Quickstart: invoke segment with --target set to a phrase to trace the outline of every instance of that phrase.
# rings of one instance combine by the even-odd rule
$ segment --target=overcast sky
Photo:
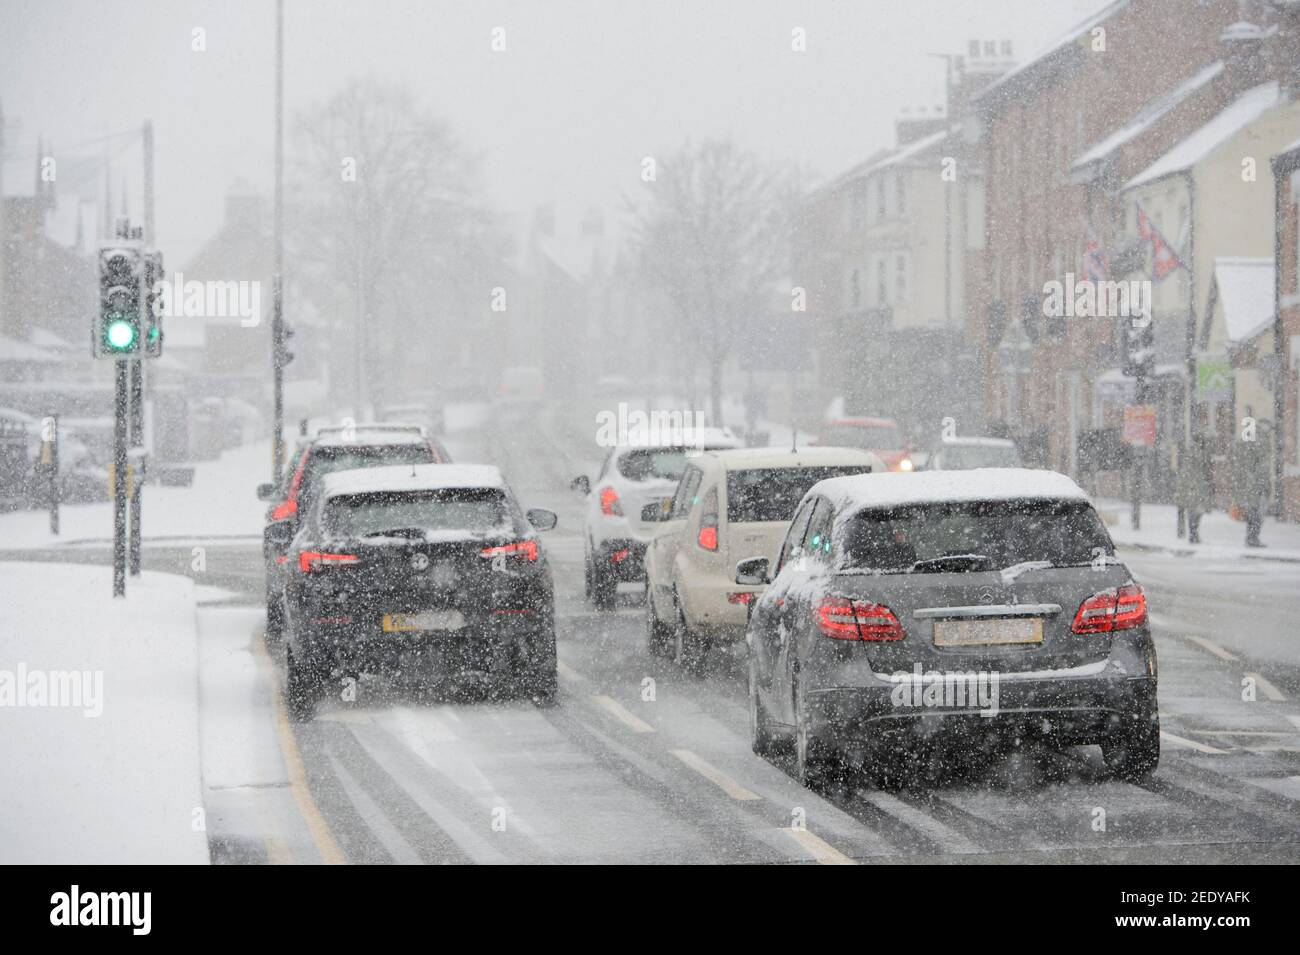
[[[286,93],[289,112],[323,99],[350,77],[367,74],[407,83],[448,122],[466,145],[483,156],[492,202],[523,219],[538,201],[556,201],[563,213],[592,203],[612,208],[638,181],[641,156],[661,154],[688,139],[725,135],[769,157],[799,161],[828,176],[893,142],[892,120],[904,107],[930,107],[942,101],[943,62],[926,53],[962,53],[968,39],[1011,39],[1021,60],[1103,5],[1106,0],[695,0],[526,0],[522,2],[341,2],[286,0]],[[53,142],[61,170],[104,155],[102,137],[153,120],[156,128],[159,243],[180,266],[221,223],[225,191],[240,177],[269,192],[272,168],[274,3],[270,0],[0,0],[0,100],[7,124],[6,175],[32,168],[38,134]],[[132,137],[110,140],[115,194],[126,184],[134,214],[139,215],[139,150]],[[807,30],[807,52],[791,51],[793,28]],[[190,49],[195,27],[206,30],[206,52]],[[506,52],[491,51],[495,27],[505,28]]]

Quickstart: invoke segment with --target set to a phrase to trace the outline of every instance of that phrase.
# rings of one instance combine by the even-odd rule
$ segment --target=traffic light
[[[144,310],[144,346],[146,356],[152,358],[161,357],[164,337],[162,325],[162,316],[157,313],[160,307],[159,296],[155,290],[155,284],[163,279],[163,257],[161,251],[153,250],[144,253],[143,260]]]
[[[141,348],[142,331],[141,310],[141,280],[142,268],[141,243],[135,240],[119,239],[101,245],[99,251],[99,275],[100,295],[99,308],[92,341],[93,355],[98,358],[126,358],[138,355]]]

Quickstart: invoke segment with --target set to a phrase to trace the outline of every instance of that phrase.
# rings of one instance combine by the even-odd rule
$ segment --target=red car
[[[909,472],[914,469],[910,448],[896,422],[890,419],[869,417],[847,417],[827,421],[816,443],[821,446],[844,447],[865,449],[879,456],[891,471]]]

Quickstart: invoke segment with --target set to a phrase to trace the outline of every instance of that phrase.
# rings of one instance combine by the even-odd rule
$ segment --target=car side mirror
[[[747,586],[764,586],[770,583],[769,572],[769,560],[765,557],[752,557],[741,561],[736,564],[735,583]]]
[[[644,505],[641,512],[641,520],[646,523],[667,522],[672,506],[672,497],[666,497]]]
[[[530,524],[538,530],[547,531],[554,529],[558,521],[557,515],[552,511],[545,509],[535,508],[527,511],[526,516]]]
[[[580,475],[570,482],[570,489],[581,495],[586,496],[590,494],[590,479],[585,475]]]
[[[272,483],[263,483],[258,485],[256,494],[259,500],[266,501],[272,500],[276,494],[276,485]]]
[[[266,539],[279,553],[287,551],[296,533],[293,522],[287,521],[281,521],[269,525],[266,530]]]

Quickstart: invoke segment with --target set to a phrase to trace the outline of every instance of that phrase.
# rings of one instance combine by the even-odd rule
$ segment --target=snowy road
[[[289,724],[279,701],[280,664],[262,638],[260,553],[243,542],[208,547],[199,617],[202,753],[209,840],[214,860],[233,862],[814,862],[942,860],[1244,862],[1296,860],[1300,855],[1300,679],[1294,622],[1300,615],[1294,566],[1256,574],[1148,554],[1132,556],[1133,569],[1148,586],[1160,652],[1164,753],[1159,773],[1146,788],[1109,781],[1094,750],[1025,750],[991,766],[948,767],[899,791],[884,792],[856,783],[822,798],[797,785],[789,769],[751,754],[740,656],[718,655],[702,679],[645,652],[641,596],[627,587],[614,614],[596,614],[582,600],[578,501],[566,487],[583,463],[555,423],[543,431],[455,442],[458,459],[499,462],[526,505],[552,507],[561,525],[547,540],[557,575],[561,699],[551,710],[520,702],[394,699],[380,684],[363,683],[357,703],[325,700],[311,724]],[[189,572],[191,550],[159,545],[146,555],[149,569]],[[1255,701],[1243,701],[1243,679],[1254,688]],[[79,561],[108,556],[82,548]],[[28,551],[23,559],[69,557]]]

